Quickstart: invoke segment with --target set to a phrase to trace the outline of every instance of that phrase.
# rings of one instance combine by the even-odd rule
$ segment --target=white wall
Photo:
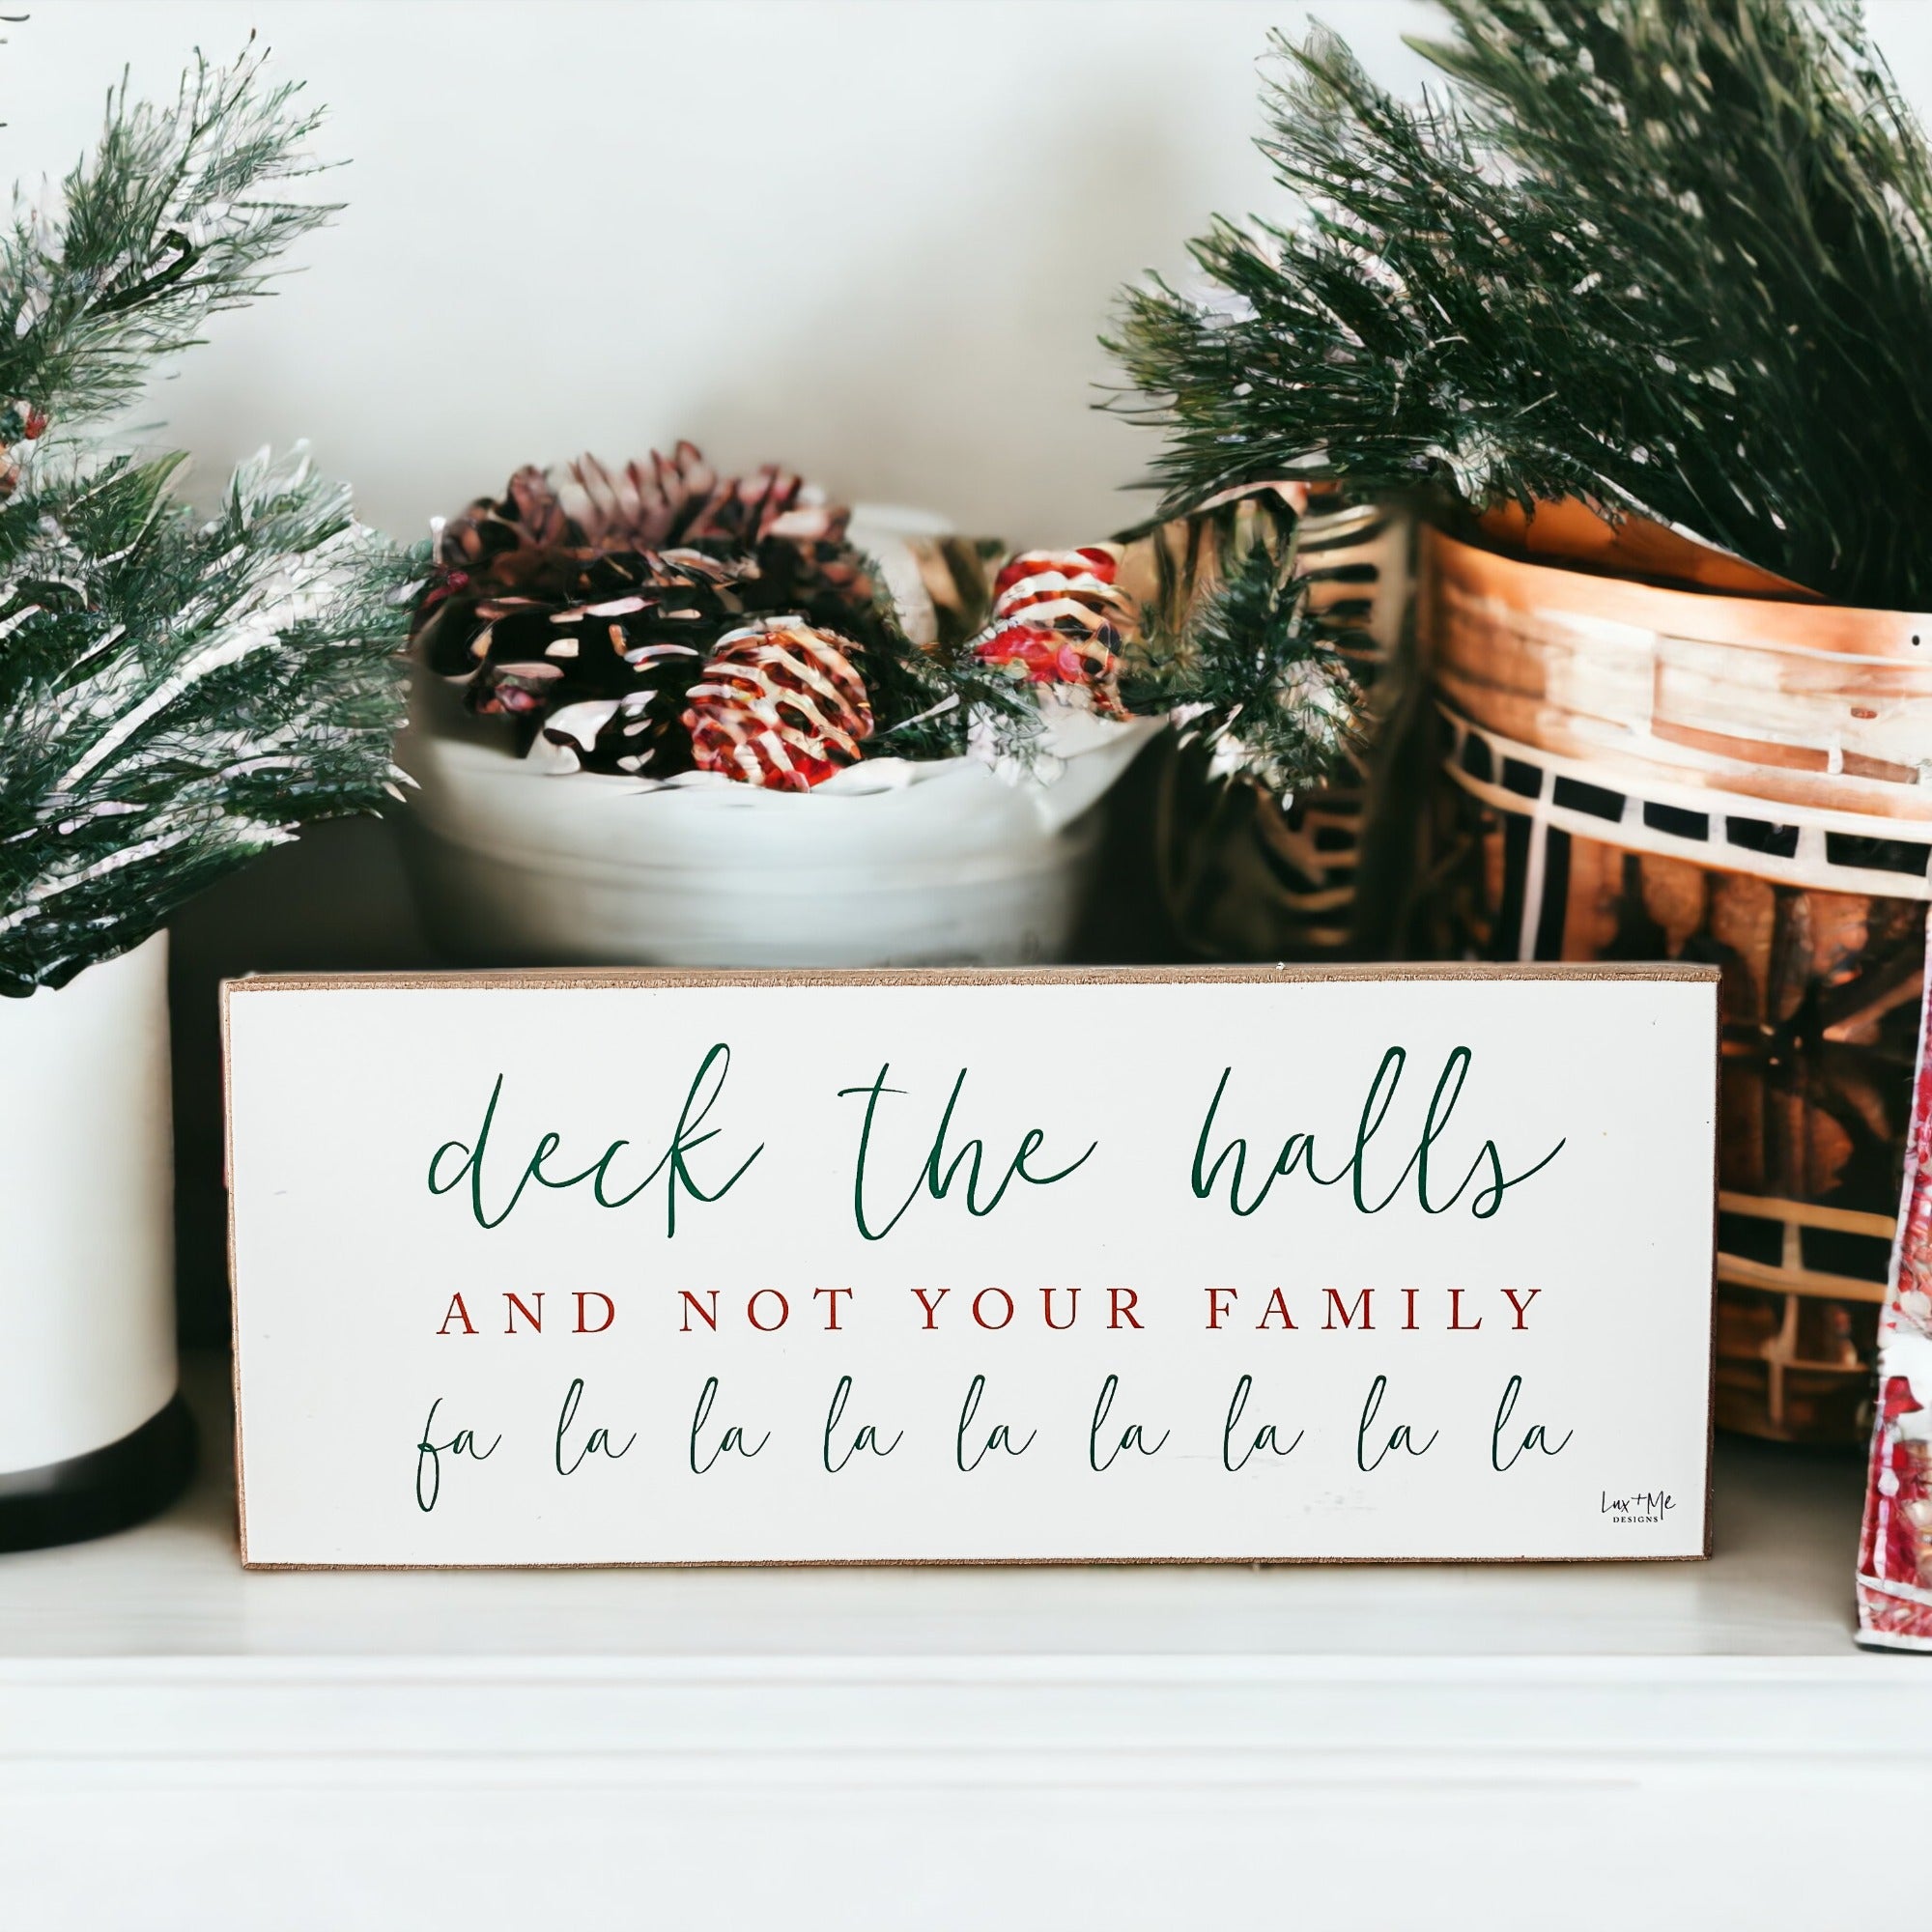
[[[1256,132],[1256,64],[1270,26],[1300,27],[1299,0],[1055,0],[1026,6],[991,0],[52,0],[7,33],[0,179],[65,167],[98,127],[102,92],[127,61],[140,91],[168,91],[192,46],[232,54],[253,27],[332,114],[323,146],[353,162],[332,179],[347,213],[299,250],[303,270],[272,303],[226,318],[152,407],[200,461],[202,482],[263,440],[310,436],[325,468],[355,479],[366,516],[400,534],[498,484],[517,463],[594,449],[618,457],[686,434],[730,464],[782,458],[849,497],[925,503],[977,529],[1035,540],[1090,537],[1127,520],[1151,439],[1090,407],[1111,371],[1095,341],[1119,284],[1146,268],[1183,269],[1183,243],[1212,210],[1240,213],[1270,199]],[[1317,10],[1388,80],[1409,87],[1424,71],[1399,41],[1433,18],[1420,0],[1327,0]],[[1932,102],[1932,6],[1893,0],[1868,10],[1910,92]]]
[[[1182,268],[1184,241],[1215,208],[1242,212],[1265,186],[1255,132],[1256,61],[1271,25],[1300,12],[1272,4],[956,4],[956,0],[790,0],[790,4],[614,4],[614,0],[58,0],[10,35],[0,177],[67,164],[98,124],[102,91],[128,60],[139,90],[167,91],[193,45],[228,55],[257,27],[282,71],[330,106],[325,150],[352,159],[329,185],[349,206],[336,227],[301,245],[302,269],[272,303],[226,318],[156,403],[207,475],[266,440],[310,436],[324,467],[354,478],[365,515],[399,532],[500,483],[513,465],[585,448],[620,457],[687,434],[728,463],[782,458],[848,496],[923,502],[988,532],[1074,540],[1122,524],[1151,439],[1091,409],[1109,365],[1095,341],[1118,285],[1146,267]],[[1381,63],[1414,64],[1396,37],[1427,14],[1412,4],[1338,4],[1327,11]]]

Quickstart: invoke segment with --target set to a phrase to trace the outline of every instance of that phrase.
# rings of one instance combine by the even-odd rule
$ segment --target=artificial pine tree
[[[1442,0],[1455,37],[1417,45],[1450,79],[1447,93],[1413,106],[1388,97],[1327,33],[1278,45],[1288,75],[1270,89],[1264,151],[1293,206],[1284,217],[1215,224],[1192,248],[1211,287],[1199,298],[1157,282],[1129,294],[1114,341],[1134,387],[1115,405],[1165,434],[1156,470],[1176,514],[1259,480],[1334,483],[1362,497],[1419,488],[1452,510],[1579,497],[1610,516],[1650,518],[1839,602],[1915,610],[1932,603],[1932,558],[1920,505],[1932,469],[1932,393],[1922,376],[1932,334],[1932,157],[1848,0]]]
[[[143,460],[103,447],[93,432],[164,359],[196,342],[209,316],[260,296],[278,255],[335,210],[282,198],[283,184],[315,168],[306,149],[318,117],[298,107],[298,88],[268,83],[254,49],[224,71],[197,59],[173,105],[156,107],[112,91],[99,146],[36,208],[18,202],[0,247],[0,993],[26,995],[140,942],[197,890],[317,819],[374,809],[396,782],[390,749],[403,699],[397,656],[414,561],[355,526],[345,490],[311,476],[305,459],[259,456],[237,470],[213,517],[201,518],[171,494],[181,458]]]

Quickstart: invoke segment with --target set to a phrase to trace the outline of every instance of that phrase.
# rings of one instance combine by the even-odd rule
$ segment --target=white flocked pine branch
[[[303,450],[278,462],[265,452],[239,468],[213,516],[203,519],[171,494],[181,459],[141,460],[104,446],[87,432],[136,395],[158,362],[196,343],[210,315],[258,297],[288,244],[333,214],[329,205],[286,199],[286,184],[318,168],[306,146],[318,121],[291,85],[270,85],[253,46],[231,68],[195,61],[171,107],[131,99],[125,81],[109,95],[103,131],[92,154],[32,202],[19,197],[0,249],[0,993],[27,994],[141,941],[193,893],[318,818],[375,809],[399,781],[390,753],[403,697],[398,650],[419,562],[355,525],[346,490],[312,475]]]

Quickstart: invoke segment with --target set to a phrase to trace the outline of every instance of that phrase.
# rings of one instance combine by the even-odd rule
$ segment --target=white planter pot
[[[432,940],[451,957],[480,965],[609,964],[747,968],[1024,964],[1063,959],[1071,944],[1101,837],[1099,803],[1155,725],[1091,725],[1056,779],[1009,783],[975,760],[863,762],[806,795],[771,792],[715,778],[650,787],[629,779],[548,770],[506,750],[498,734],[460,716],[451,693],[420,679],[415,724],[398,754],[419,787],[402,820],[416,895]]]
[[[67,1540],[133,1521],[172,1494],[186,1472],[188,1430],[178,1404],[173,1284],[172,1149],[165,934],[88,970],[61,989],[0,1001],[0,1064],[6,1067],[5,1106],[0,1108],[0,1217],[6,1249],[0,1287],[0,1548]]]

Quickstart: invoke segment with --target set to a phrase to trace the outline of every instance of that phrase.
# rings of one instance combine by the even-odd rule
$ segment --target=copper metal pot
[[[1725,1066],[1721,1106],[1718,1420],[1729,1429],[1792,1439],[1857,1442],[1865,1435],[1875,1334],[1897,1208],[1932,883],[1932,617],[1673,588],[1499,554],[1429,530],[1421,548],[1416,630],[1445,720],[1447,793],[1475,831],[1479,862],[1458,910],[1461,941],[1491,957],[1531,959],[1705,958],[1721,966]]]

